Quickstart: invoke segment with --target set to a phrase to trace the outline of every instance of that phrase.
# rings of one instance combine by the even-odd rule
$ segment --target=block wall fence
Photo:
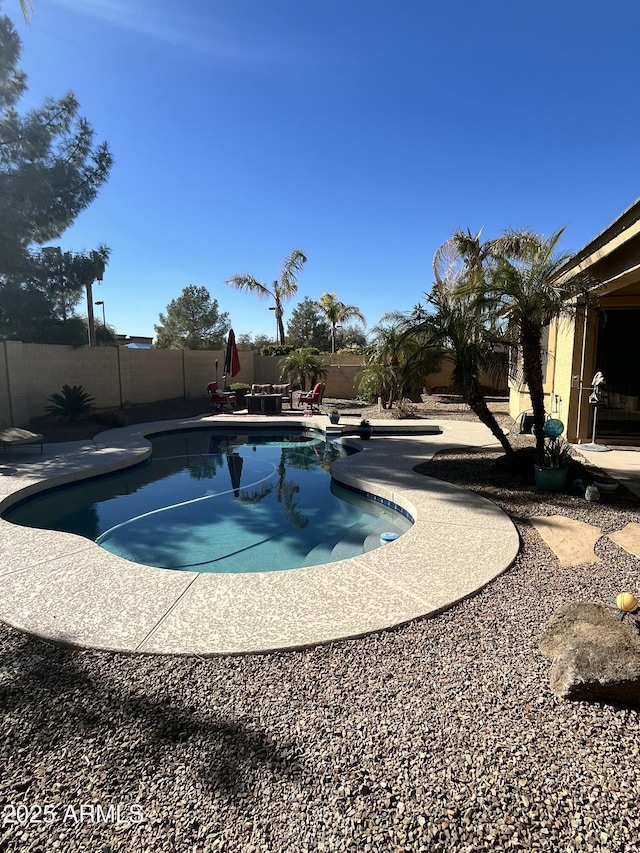
[[[218,363],[218,381],[222,384],[223,351],[207,351],[144,349],[131,349],[124,347],[74,347],[2,341],[0,345],[0,425],[27,426],[32,418],[44,415],[48,398],[65,384],[80,385],[94,397],[96,409],[110,409],[130,405],[179,398],[206,397],[206,384],[216,379],[216,359]],[[362,366],[358,356],[326,356],[328,368],[327,389],[331,396],[349,398],[355,396]],[[251,351],[240,351],[241,372],[228,382],[245,384],[279,382],[281,357],[262,357]]]
[[[80,385],[94,397],[96,409],[115,409],[123,406],[179,398],[206,397],[206,384],[216,379],[216,359],[218,363],[218,381],[222,384],[223,351],[204,351],[149,349],[131,349],[124,347],[72,347],[56,345],[27,344],[13,341],[0,341],[0,426],[27,426],[32,418],[44,415],[48,398],[65,384]],[[358,355],[324,355],[328,373],[326,380],[326,396],[350,400],[356,395],[363,366]],[[270,383],[280,381],[280,357],[263,357],[251,351],[240,351],[241,371],[230,382],[237,383]],[[432,387],[445,387],[449,385],[450,370],[445,366],[440,372],[426,377],[425,385]]]

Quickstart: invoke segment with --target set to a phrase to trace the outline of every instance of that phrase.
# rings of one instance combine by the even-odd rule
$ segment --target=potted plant
[[[562,490],[566,485],[568,469],[571,462],[570,445],[561,437],[560,433],[564,428],[563,424],[557,419],[553,419],[546,422],[544,427],[545,437],[543,453],[538,457],[538,462],[534,465],[536,486],[544,490],[557,492]]]
[[[340,415],[339,411],[335,409],[332,409],[329,414],[329,418],[331,423],[333,424],[337,424],[339,423]]]
[[[362,440],[370,440],[372,432],[372,428],[370,423],[368,419],[362,419],[360,423],[357,431],[359,436]]]

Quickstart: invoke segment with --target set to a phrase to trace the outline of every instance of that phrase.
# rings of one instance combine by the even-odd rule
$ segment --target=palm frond
[[[288,257],[283,260],[280,277],[277,283],[277,289],[281,298],[289,298],[295,294],[297,290],[297,281],[296,276],[302,269],[308,258],[301,249],[294,249]]]
[[[248,274],[238,274],[231,277],[224,282],[227,285],[234,287],[239,290],[253,292],[260,299],[275,298],[275,294],[264,285],[256,280],[254,277]]]
[[[28,24],[30,22],[30,18],[33,11],[33,5],[31,0],[20,0],[21,9],[25,20]]]

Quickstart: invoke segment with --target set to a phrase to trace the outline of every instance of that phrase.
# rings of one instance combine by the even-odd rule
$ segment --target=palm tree
[[[558,245],[564,231],[563,227],[546,239],[540,238],[538,245],[532,244],[522,252],[519,259],[501,259],[490,272],[485,283],[485,296],[515,342],[522,357],[524,379],[528,386],[533,412],[533,427],[538,451],[544,448],[544,427],[545,415],[542,358],[542,338],[544,329],[551,321],[574,315],[579,300],[583,303],[589,296],[589,291],[597,283],[585,273],[566,281],[561,275],[562,269],[572,256],[571,252],[558,252]]]
[[[457,229],[449,240],[440,246],[434,255],[433,268],[436,284],[451,290],[463,284],[467,288],[478,284],[478,279],[483,280],[489,265],[499,259],[517,259],[532,248],[540,245],[541,238],[533,232],[528,230],[518,231],[508,229],[498,238],[481,242],[482,229],[475,235],[469,230]]]
[[[331,326],[331,352],[335,354],[336,348],[336,329],[338,325],[344,323],[350,319],[355,318],[359,320],[363,323],[367,322],[357,306],[353,305],[347,305],[337,299],[337,294],[325,292],[318,300],[318,307],[327,319]]]
[[[285,333],[283,321],[283,311],[282,302],[292,297],[297,291],[297,281],[296,276],[301,270],[307,259],[303,251],[295,248],[291,253],[282,263],[281,271],[279,279],[275,280],[271,288],[259,282],[252,276],[248,274],[236,274],[224,282],[238,289],[254,292],[259,298],[266,299],[272,298],[275,302],[275,314],[278,332],[278,344],[285,345]]]
[[[494,350],[493,340],[494,336],[491,318],[481,303],[473,295],[464,295],[450,290],[445,284],[436,282],[426,300],[434,313],[414,309],[415,322],[408,321],[406,334],[421,343],[407,363],[406,370],[424,370],[423,365],[426,353],[430,358],[448,362],[452,365],[451,382],[453,390],[462,397],[483,424],[488,427],[507,453],[512,453],[511,445],[488,407],[479,381],[483,373],[496,376],[504,369],[504,358]]]
[[[395,311],[381,318],[381,324],[372,329],[372,341],[366,352],[366,362],[360,382],[360,390],[370,396],[380,397],[384,408],[390,408],[395,400],[401,400],[417,381],[421,382],[424,375],[434,368],[434,359],[430,361],[428,366],[423,363],[418,369],[417,352],[421,348],[421,343],[417,336],[407,335],[407,318]],[[424,352],[425,359],[430,356],[430,352]],[[412,366],[408,367],[410,361]]]
[[[29,24],[30,17],[33,10],[33,6],[31,0],[20,0],[20,4],[25,21]]]
[[[313,348],[301,348],[288,354],[280,363],[282,377],[287,379],[293,384],[297,384],[302,391],[306,391],[306,380],[309,376],[312,388],[318,378],[325,378],[328,372],[324,363]]]

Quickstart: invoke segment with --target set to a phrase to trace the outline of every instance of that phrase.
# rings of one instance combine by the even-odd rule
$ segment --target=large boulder
[[[601,701],[636,706],[640,706],[640,624],[635,617],[602,604],[587,602],[577,602],[560,607],[545,627],[539,639],[539,650],[551,661],[550,684],[552,691],[559,697],[572,700]]]

